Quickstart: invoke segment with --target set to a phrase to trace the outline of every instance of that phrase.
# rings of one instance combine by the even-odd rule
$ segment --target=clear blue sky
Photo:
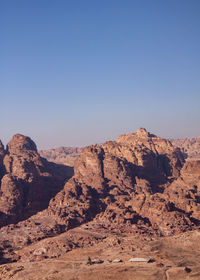
[[[132,132],[143,126],[153,133],[165,137],[194,137],[200,134],[200,0],[194,0],[30,0],[0,0],[0,99],[1,103],[0,116],[1,139],[6,143],[15,133],[21,133],[30,136],[37,144],[39,149],[63,146],[80,146],[116,138],[119,134]]]

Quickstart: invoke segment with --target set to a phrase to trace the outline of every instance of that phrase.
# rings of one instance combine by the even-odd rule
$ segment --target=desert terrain
[[[187,160],[185,154],[191,159],[189,150],[178,144],[174,145],[169,140],[161,138],[141,128],[134,133],[119,136],[116,141],[107,141],[106,143],[73,150],[60,149],[59,153],[74,154],[75,160],[68,165],[61,155],[57,164],[54,150],[54,162],[46,160],[44,152],[38,152],[36,145],[29,137],[19,134],[14,135],[5,148],[1,142],[0,149],[0,177],[1,181],[0,198],[0,279],[56,280],[105,279],[153,279],[167,280],[192,279],[200,279],[200,267],[199,263],[200,247],[200,163],[196,156],[191,160]],[[199,146],[195,144],[192,149],[196,150],[195,155],[199,153]],[[47,159],[51,160],[52,156],[50,152]]]

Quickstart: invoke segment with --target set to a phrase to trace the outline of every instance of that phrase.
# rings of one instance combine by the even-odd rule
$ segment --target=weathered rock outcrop
[[[38,154],[35,143],[28,137],[18,134],[16,134],[8,144],[5,152],[2,145],[0,145],[1,182],[0,195],[0,226],[23,219],[47,207],[50,199],[62,188],[64,181],[72,175],[71,169],[69,168],[49,163]]]
[[[197,214],[199,207],[200,183],[198,169],[198,165],[194,168],[184,164],[184,159],[180,149],[173,146],[169,140],[166,140],[149,133],[143,128],[134,133],[120,136],[116,141],[111,141],[99,146],[97,145],[85,148],[75,163],[74,170],[74,176],[65,184],[64,188],[56,197],[51,200],[48,210],[50,215],[54,215],[58,216],[67,224],[68,228],[76,226],[93,219],[95,221],[102,224],[105,228],[114,229],[121,231],[144,232],[154,232],[162,235],[166,235],[185,230],[199,223],[199,217]],[[186,173],[191,168],[193,171],[193,178],[189,183],[189,177]],[[197,192],[191,197],[188,193],[189,189]],[[192,185],[195,181],[195,187]]]

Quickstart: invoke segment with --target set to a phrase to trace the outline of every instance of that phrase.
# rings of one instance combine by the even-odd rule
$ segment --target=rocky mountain
[[[25,218],[47,207],[49,201],[62,187],[66,179],[72,176],[73,172],[70,168],[49,163],[46,159],[39,157],[35,143],[30,138],[19,134],[16,134],[8,144],[5,150],[1,142],[0,147],[1,186],[0,193],[0,226],[4,225],[8,223],[12,223]]]
[[[60,147],[56,149],[42,150],[39,151],[40,155],[45,158],[49,161],[60,164],[62,164],[70,166],[74,166],[75,161],[77,157],[78,157],[83,150],[85,148],[71,147]],[[185,159],[190,160],[196,160],[200,159],[200,137],[195,138],[174,139],[170,139],[170,142],[175,146],[179,147],[184,155]]]
[[[170,141],[157,137],[149,133],[144,129],[140,129],[135,133],[120,136],[117,141],[107,142],[100,146],[92,146],[85,148],[75,163],[74,170],[74,175],[65,185],[63,190],[56,195],[50,202],[48,210],[50,215],[55,215],[60,217],[69,229],[91,220],[95,220],[102,224],[106,228],[120,231],[126,231],[137,232],[142,231],[153,232],[162,235],[166,235],[181,231],[184,231],[199,223],[199,206],[199,186],[200,162],[190,163],[189,162],[184,165],[184,158],[179,148],[174,147]],[[193,178],[191,182],[191,175]]]
[[[194,271],[191,279],[199,279],[198,265],[192,256],[199,256],[199,247],[195,245],[199,238],[200,222],[200,160],[186,161],[180,148],[173,146],[170,141],[156,136],[141,128],[137,132],[119,136],[116,141],[109,141],[101,145],[93,145],[85,148],[76,159],[74,165],[74,171],[69,167],[49,162],[38,154],[35,143],[29,138],[18,134],[14,136],[5,150],[1,142],[0,149],[0,170],[1,178],[0,201],[1,221],[0,238],[0,263],[8,263],[0,268],[0,276],[4,279],[50,279],[65,279],[66,275],[76,279],[99,279],[94,275],[102,275],[102,279],[118,279],[123,275],[127,279],[134,276],[134,279],[170,279],[166,273],[170,266],[180,265],[184,266],[184,271],[176,269],[171,272],[184,279],[185,275],[189,270],[185,267],[188,263]],[[101,255],[105,260],[108,255],[114,260],[123,256],[123,261],[127,261],[130,256],[151,256],[155,264],[146,276],[139,270],[138,274],[127,265],[124,274],[120,270],[119,264],[114,267],[111,260],[107,260],[110,266],[102,266],[109,274],[104,276],[98,267],[90,270],[83,263],[83,258],[88,258],[88,254]],[[34,262],[38,265],[39,260],[47,264],[35,269],[33,265],[29,266],[29,262]],[[108,272],[118,269],[119,275],[111,276]],[[21,259],[23,266],[7,265],[14,261],[20,264]],[[41,273],[46,265],[49,269],[43,277]],[[73,259],[72,267],[66,270],[66,265]],[[74,267],[81,258],[80,269]],[[144,265],[141,270],[147,272],[148,268]],[[181,251],[183,242],[185,251]],[[52,259],[51,264],[45,259]]]
[[[198,138],[194,138],[176,139],[171,139],[172,144],[180,148],[181,150],[184,154],[186,158],[186,159],[191,160],[199,160],[200,158],[200,137],[196,137]]]

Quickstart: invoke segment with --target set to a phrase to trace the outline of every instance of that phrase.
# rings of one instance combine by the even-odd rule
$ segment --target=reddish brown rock
[[[64,188],[56,197],[51,200],[48,210],[49,214],[57,216],[70,228],[91,220],[98,222],[108,229],[119,231],[144,233],[164,235],[168,235],[190,229],[194,226],[199,224],[199,216],[197,215],[199,207],[199,173],[197,163],[192,167],[185,165],[183,155],[179,148],[173,146],[169,140],[165,140],[147,132],[145,129],[140,129],[135,133],[120,136],[117,141],[111,141],[99,146],[91,146],[84,149],[79,158],[75,162],[73,178],[65,184]],[[187,193],[189,189],[192,189],[192,183],[196,182],[197,195],[192,198]],[[185,173],[191,168],[193,171],[193,177],[189,183],[189,176]]]
[[[74,168],[74,176],[64,184],[64,180],[70,177],[68,168],[48,162],[39,155],[35,145],[30,138],[20,135],[15,135],[8,145],[6,152],[2,149],[2,163],[3,177],[1,181],[0,204],[1,225],[10,224],[0,229],[0,245],[3,249],[5,260],[9,257],[14,261],[21,257],[25,260],[38,261],[46,258],[57,257],[78,246],[88,246],[96,242],[96,237],[85,235],[85,230],[93,231],[107,235],[112,234],[119,236],[123,233],[132,236],[138,235],[143,236],[166,236],[193,229],[198,227],[200,219],[200,162],[196,161],[185,163],[181,151],[166,140],[149,133],[144,129],[139,129],[138,132],[120,136],[116,141],[109,141],[103,144],[86,147],[77,159]],[[58,239],[62,232],[65,239]],[[39,250],[41,246],[45,248],[45,252]],[[9,243],[4,244],[5,238]],[[116,243],[120,245],[120,238]],[[73,233],[77,230],[78,234]]]
[[[23,219],[47,207],[49,201],[62,187],[65,180],[69,178],[72,174],[71,170],[69,168],[49,163],[38,154],[35,143],[28,137],[18,134],[16,134],[8,144],[5,153],[2,147],[0,147],[0,151],[2,156],[2,164],[3,176],[1,180],[0,199],[0,216],[1,214],[0,226]]]
[[[33,151],[37,152],[37,148],[34,142],[28,137],[20,134],[17,134],[13,136],[12,140],[8,143],[7,147],[7,151],[11,154],[27,153],[27,151]]]

